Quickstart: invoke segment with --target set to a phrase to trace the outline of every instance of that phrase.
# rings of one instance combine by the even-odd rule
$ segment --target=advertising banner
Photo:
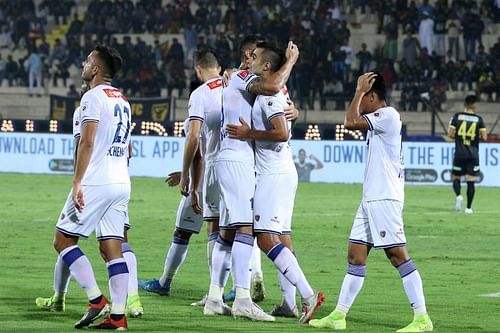
[[[340,183],[362,183],[365,165],[366,142],[362,141],[314,141],[292,140],[291,144],[294,152],[294,161],[301,181]],[[73,136],[64,134],[16,133],[0,133],[0,172],[41,173],[73,173]],[[412,184],[443,185],[451,183],[451,168],[453,159],[454,147],[453,143],[416,142],[403,142],[406,182]],[[169,172],[181,169],[184,144],[184,138],[152,136],[132,136],[132,159],[130,163],[130,174],[134,176],[165,177]],[[477,182],[484,186],[500,186],[500,143],[482,143],[480,147],[480,160],[481,174]]]

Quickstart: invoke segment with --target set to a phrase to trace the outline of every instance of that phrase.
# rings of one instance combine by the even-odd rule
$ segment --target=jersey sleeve
[[[457,114],[453,115],[449,122],[449,127],[454,128],[454,130],[457,126]]]
[[[75,138],[79,137],[81,133],[80,130],[80,108],[81,108],[80,106],[76,108],[73,115],[73,135]]]
[[[275,117],[280,115],[284,116],[284,109],[278,98],[275,96],[259,96],[260,98],[260,104],[263,111],[264,112],[266,117],[269,121]]]
[[[201,88],[194,90],[189,99],[188,110],[188,119],[191,120],[199,120],[203,122],[204,120],[204,95],[201,89],[199,89],[204,87],[199,87]]]
[[[244,70],[233,73],[229,84],[235,88],[237,90],[244,91],[248,91],[248,86],[249,88],[250,83],[258,77],[249,70]]]
[[[100,117],[100,113],[101,107],[100,109],[99,101],[96,95],[91,93],[86,93],[83,97],[81,101],[80,110],[80,126],[87,122],[99,122]]]
[[[481,117],[479,117],[478,126],[480,131],[485,131],[486,129],[483,118]]]
[[[370,130],[374,131],[377,133],[386,133],[395,127],[394,125],[396,120],[397,112],[389,112],[386,110],[378,110],[368,114],[363,115],[367,122]],[[398,118],[397,121],[401,121]]]

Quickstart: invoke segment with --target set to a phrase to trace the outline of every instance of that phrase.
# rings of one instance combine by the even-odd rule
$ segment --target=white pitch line
[[[495,298],[500,298],[500,292],[496,292],[498,293],[483,294],[477,295],[480,297]]]

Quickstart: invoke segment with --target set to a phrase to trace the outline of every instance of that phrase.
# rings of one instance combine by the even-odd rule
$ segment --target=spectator
[[[359,65],[358,76],[362,74],[363,73],[367,73],[370,68],[372,60],[372,54],[367,50],[367,46],[365,42],[361,44],[361,49],[356,55],[359,61]]]
[[[460,29],[461,25],[456,14],[453,14],[447,21],[446,26],[448,38],[448,49],[452,54],[458,62],[459,59],[460,52],[459,45],[459,37],[461,33]]]
[[[63,83],[63,86],[66,87],[67,85],[67,80],[69,77],[69,72],[66,64],[58,61],[56,61],[53,66],[52,81],[53,88],[58,86],[58,79],[62,79]]]
[[[10,53],[7,57],[7,62],[5,66],[5,77],[8,81],[8,85],[10,86],[17,85],[19,68],[17,62],[13,60],[12,54],[11,56]]]
[[[76,86],[73,84],[71,84],[69,88],[69,90],[67,94],[67,97],[79,98],[80,97],[80,93],[76,90]]]
[[[446,9],[439,5],[436,9],[436,16],[434,22],[434,33],[436,45],[436,53],[441,56],[445,56],[445,49],[446,25]]]
[[[3,83],[3,79],[5,78],[5,73],[6,63],[4,59],[3,60],[2,56],[0,52],[0,87]]]
[[[43,82],[42,75],[43,67],[43,63],[41,58],[36,47],[34,45],[31,52],[28,58],[25,65],[27,72],[28,70],[29,82],[29,87],[28,89],[30,98],[35,92],[40,98],[42,91]],[[35,81],[36,83],[36,89],[35,86]]]
[[[433,32],[434,22],[430,16],[429,12],[423,11],[421,20],[419,26],[419,39],[421,47],[426,49],[429,55],[433,54],[432,53],[433,47],[432,42],[433,44]]]
[[[183,68],[184,66],[184,53],[182,45],[179,43],[178,39],[174,37],[172,40],[172,43],[169,50],[167,54],[167,59],[166,59],[168,63],[173,62],[177,63],[177,65],[181,63]]]
[[[12,43],[11,33],[6,25],[3,25],[1,29],[0,38],[0,48],[7,48],[11,46],[13,42]]]
[[[420,49],[420,44],[417,38],[413,36],[412,32],[413,31],[409,30],[406,37],[403,41],[403,60],[408,67],[413,68],[417,65],[417,60]]]

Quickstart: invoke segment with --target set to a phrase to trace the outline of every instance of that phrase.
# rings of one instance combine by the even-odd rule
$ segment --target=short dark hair
[[[473,105],[477,102],[477,98],[476,95],[469,95],[465,97],[464,104],[467,107],[469,107]]]
[[[271,67],[272,73],[276,71],[284,64],[285,60],[285,54],[283,50],[279,48],[274,44],[267,42],[259,42],[255,47],[264,49],[263,56],[265,61],[271,62]]]
[[[94,50],[97,51],[97,56],[104,66],[103,70],[104,70],[105,74],[113,78],[114,78],[117,73],[121,70],[123,64],[123,60],[119,52],[114,48],[106,46],[99,45],[94,48]]]
[[[383,76],[383,75],[378,72],[374,71],[375,75],[376,74],[374,83],[373,83],[372,87],[368,93],[372,92],[376,93],[379,98],[380,99],[385,101],[386,99],[386,89],[385,82]]]
[[[257,35],[246,35],[240,43],[239,47],[240,55],[244,53],[246,50],[250,48],[250,46],[255,45],[260,42],[264,41],[265,40],[261,37]]]
[[[199,66],[205,69],[212,68],[216,68],[220,65],[219,64],[216,53],[212,50],[208,49],[201,49],[196,52],[195,58],[195,62],[194,62],[196,66]]]

